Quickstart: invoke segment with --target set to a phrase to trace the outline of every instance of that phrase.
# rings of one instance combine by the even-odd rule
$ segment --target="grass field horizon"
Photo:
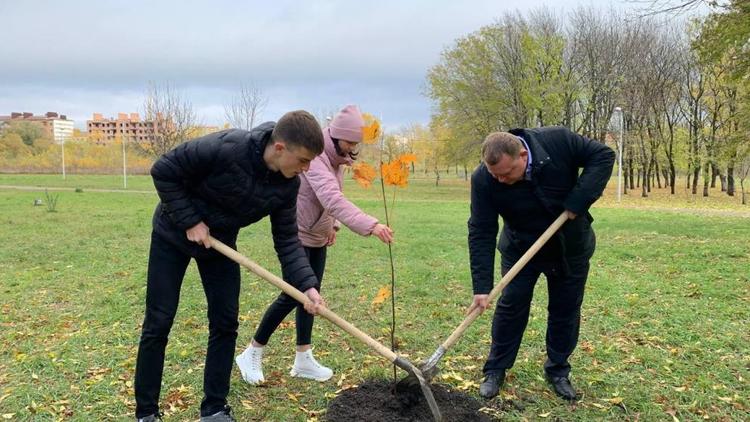
[[[627,194],[618,205],[611,185],[592,211],[598,244],[588,282],[579,345],[572,358],[572,380],[584,397],[577,405],[567,405],[553,396],[542,378],[546,316],[546,283],[542,277],[537,285],[530,322],[517,361],[499,398],[486,403],[488,413],[504,420],[750,420],[750,332],[750,212],[739,201],[713,189],[709,197],[685,195],[683,183],[673,198],[662,188],[647,198]],[[9,420],[131,420],[133,411],[132,379],[143,308],[151,215],[157,199],[154,193],[95,192],[91,189],[120,189],[121,176],[31,175],[1,175],[0,184],[60,188],[56,213],[32,204],[44,191],[0,189],[0,214],[4,247],[0,249],[0,285],[4,299],[0,315],[4,348],[0,353],[0,417]],[[428,356],[460,321],[471,296],[466,229],[469,184],[458,178],[446,179],[435,189],[433,180],[417,180],[397,193],[394,217],[399,352],[416,362]],[[314,383],[289,377],[295,341],[293,319],[288,319],[270,341],[264,365],[267,382],[263,387],[247,386],[233,367],[230,401],[239,420],[323,420],[327,402],[340,391],[366,379],[391,377],[391,365],[326,321],[316,321],[314,341],[316,356],[336,372],[328,383]],[[344,229],[330,254],[322,291],[332,310],[387,345],[390,308],[371,304],[379,288],[390,281],[387,251],[376,239],[362,238]],[[168,347],[161,406],[169,421],[196,421],[202,392],[202,369],[207,336],[206,303],[195,266],[191,264],[183,284],[180,306]],[[443,374],[436,380],[476,396],[489,343],[490,315],[482,315],[441,363]],[[243,270],[238,353],[250,339],[262,313],[277,294],[273,287]],[[241,231],[237,249],[273,272],[279,273],[267,219]],[[383,218],[379,189],[364,190],[348,180],[344,192],[367,212]],[[127,190],[154,192],[149,176],[130,176]]]

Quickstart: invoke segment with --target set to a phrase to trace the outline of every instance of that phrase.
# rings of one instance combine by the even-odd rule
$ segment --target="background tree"
[[[22,138],[18,133],[11,132],[0,134],[0,156],[7,159],[13,159],[30,155],[31,153],[30,149],[24,142]]]
[[[750,174],[750,149],[745,144],[740,150],[737,156],[738,170],[738,178],[740,179],[741,193],[741,200],[743,205],[747,204],[746,198],[745,181]]]
[[[158,84],[150,83],[144,101],[144,120],[154,125],[154,135],[144,142],[135,143],[136,148],[156,158],[169,151],[182,142],[189,140],[189,135],[198,122],[192,103],[187,99],[169,83]]]
[[[34,146],[35,141],[45,139],[49,137],[45,132],[44,128],[39,122],[25,121],[12,121],[3,128],[3,133],[8,134],[14,133],[20,136],[24,144],[30,147]]]
[[[639,22],[635,21],[626,26],[626,21],[619,11],[610,10],[605,13],[592,7],[580,7],[573,12],[570,18],[569,42],[571,46],[571,64],[579,76],[580,91],[578,97],[578,107],[582,114],[578,124],[573,126],[573,130],[597,140],[604,140],[610,118],[615,108],[624,73],[634,71],[628,58],[637,58],[638,50],[633,50],[641,33]]]
[[[268,103],[268,99],[260,88],[254,84],[242,84],[237,94],[233,96],[228,104],[224,106],[225,112],[225,116],[231,127],[247,130],[249,130],[257,125],[260,117]]]

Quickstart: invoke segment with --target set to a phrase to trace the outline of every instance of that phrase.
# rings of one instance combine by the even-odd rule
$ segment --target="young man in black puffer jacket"
[[[153,166],[151,172],[160,201],[155,210],[147,279],[146,308],[137,360],[135,377],[136,419],[147,421],[159,420],[159,398],[167,340],[177,309],[181,284],[190,259],[195,259],[208,303],[209,335],[204,374],[204,397],[201,404],[201,421],[233,421],[227,401],[237,333],[240,284],[239,265],[210,248],[209,234],[235,249],[239,230],[269,215],[274,244],[282,269],[283,278],[305,293],[312,303],[306,310],[314,314],[324,302],[315,288],[317,281],[298,238],[296,218],[296,200],[300,182],[298,176],[323,149],[321,129],[313,116],[303,110],[285,114],[277,123],[264,123],[250,131],[226,130],[189,141],[164,154]]]

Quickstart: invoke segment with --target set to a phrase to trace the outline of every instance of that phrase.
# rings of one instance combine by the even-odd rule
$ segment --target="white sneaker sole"
[[[256,385],[260,384],[264,382],[264,377],[261,376],[261,378],[257,380],[250,380],[242,369],[243,365],[241,364],[246,363],[249,367],[249,363],[242,353],[234,358],[237,365],[240,370],[242,379],[247,383],[251,385]]]
[[[290,372],[290,376],[295,377],[301,378],[310,379],[320,382],[324,382],[332,378],[333,374],[323,377],[304,371],[299,371],[293,368]]]

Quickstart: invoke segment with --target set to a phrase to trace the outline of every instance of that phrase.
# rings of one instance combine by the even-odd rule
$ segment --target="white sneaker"
[[[264,347],[255,347],[251,345],[240,354],[241,355],[236,356],[235,360],[241,372],[243,380],[248,383],[254,385],[264,382],[264,377],[262,371],[262,358]]]
[[[333,375],[333,371],[330,369],[318,363],[312,355],[312,350],[310,349],[304,352],[296,352],[296,355],[294,365],[290,373],[291,376],[311,379],[322,382],[330,379]]]

